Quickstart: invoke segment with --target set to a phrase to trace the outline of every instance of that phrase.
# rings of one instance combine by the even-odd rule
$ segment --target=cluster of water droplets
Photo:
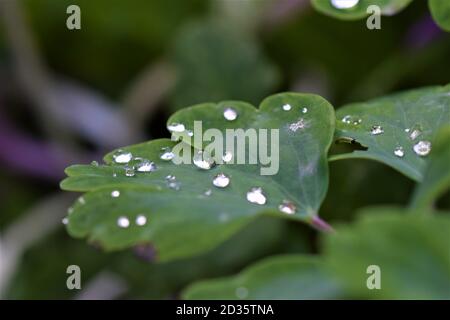
[[[343,123],[348,124],[358,125],[362,123],[362,119],[360,118],[356,118],[350,115],[345,115],[341,120]]]

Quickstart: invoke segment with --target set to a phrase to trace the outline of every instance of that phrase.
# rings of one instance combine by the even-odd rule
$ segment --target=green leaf
[[[70,167],[65,171],[69,177],[60,184],[64,190],[88,192],[73,208],[73,212],[69,217],[68,229],[71,235],[97,242],[107,250],[121,249],[140,243],[150,242],[155,246],[160,260],[168,260],[197,254],[215,247],[258,216],[266,214],[302,221],[321,229],[330,228],[316,215],[326,193],[328,182],[327,152],[331,143],[334,129],[334,112],[332,106],[324,99],[316,95],[285,93],[269,97],[262,102],[259,110],[246,103],[234,101],[198,105],[180,111],[170,118],[169,123],[176,122],[184,124],[187,131],[193,129],[193,120],[203,120],[203,130],[214,128],[224,132],[226,128],[254,128],[279,129],[279,171],[274,175],[260,175],[261,166],[252,164],[219,164],[208,170],[201,170],[191,164],[176,165],[172,162],[159,159],[164,147],[172,148],[178,143],[167,139],[156,140],[124,148],[124,152],[131,152],[133,156],[152,160],[156,165],[158,170],[148,173],[136,172],[135,177],[126,177],[124,166],[114,163],[112,153],[105,157],[106,165],[79,165]],[[265,206],[247,202],[246,194],[252,187],[261,187],[267,199]],[[227,188],[217,188],[211,183],[218,173],[224,173],[232,180]],[[278,208],[284,200],[290,201],[296,208],[295,214],[281,213]],[[222,114],[230,105],[238,114],[236,121],[227,121]],[[129,228],[118,228],[117,221],[122,216],[127,217],[130,223]],[[175,176],[180,190],[174,190],[165,178],[169,175]],[[148,222],[143,226],[137,226],[134,219],[141,214],[146,215]],[[284,104],[292,105],[290,111],[283,111]],[[304,127],[293,130],[289,128],[300,123]],[[120,196],[112,198],[112,191],[120,191]],[[206,190],[212,190],[210,197],[204,194]],[[190,142],[188,136],[184,135],[185,142]],[[277,151],[268,147],[269,153]],[[247,151],[251,150],[252,145],[247,145]]]
[[[397,13],[402,10],[410,4],[412,0],[361,0],[351,8],[334,6],[332,0],[311,0],[312,4],[315,8],[315,9],[324,14],[337,18],[345,20],[354,20],[361,19],[369,15],[367,12],[367,8],[372,5],[378,6],[381,10],[381,14],[389,16]],[[341,3],[348,5],[354,1],[350,0],[340,0]],[[335,1],[339,3],[339,0]]]
[[[450,2],[448,1],[436,0],[429,0],[429,7],[433,18],[438,25],[444,30],[450,32]]]
[[[182,296],[186,299],[263,299],[330,299],[342,297],[342,292],[340,287],[337,282],[329,277],[323,270],[322,264],[317,258],[312,256],[289,255],[268,258],[247,268],[236,276],[226,278],[200,282],[193,285],[186,290]]]
[[[382,162],[390,166],[416,181],[422,181],[428,156],[420,156],[416,154],[413,148],[420,141],[430,141],[432,146],[436,134],[442,126],[448,124],[450,117],[450,84],[442,87],[433,87],[417,89],[379,98],[363,103],[353,103],[340,108],[337,113],[337,127],[335,135],[337,140],[355,141],[368,148],[367,150],[357,150],[351,153],[340,154],[332,156],[329,160],[334,160],[354,158],[361,158],[370,159]],[[394,154],[396,148],[403,148],[403,158]],[[373,126],[380,126],[383,132],[376,134],[372,134],[372,129],[377,129]]]
[[[407,211],[395,208],[371,208],[363,211],[363,216],[353,225],[338,227],[336,233],[331,234],[324,239],[324,253],[327,267],[343,284],[350,293],[360,298],[367,297],[385,299],[450,299],[450,266],[449,243],[450,220],[448,215],[406,215]],[[367,282],[372,273],[368,274],[366,269],[373,264],[379,267],[381,272],[381,289],[368,289]]]
[[[276,68],[264,54],[255,39],[230,25],[222,25],[216,22],[203,22],[190,25],[184,28],[182,32],[176,39],[172,57],[173,62],[177,70],[177,82],[171,97],[171,103],[173,110],[205,101],[218,101],[226,99],[232,99],[248,101],[252,103],[257,103],[274,90],[279,81],[279,75]]]
[[[418,185],[414,193],[411,205],[412,208],[431,208],[440,195],[449,190],[450,184],[450,168],[449,164],[450,158],[450,125],[447,125],[440,130],[437,136],[431,152],[423,181]]]

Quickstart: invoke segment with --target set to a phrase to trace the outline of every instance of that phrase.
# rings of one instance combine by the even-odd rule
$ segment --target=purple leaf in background
[[[425,47],[431,42],[440,36],[442,32],[436,24],[432,18],[430,14],[428,14],[414,24],[412,26],[408,31],[405,38],[405,44],[408,49],[420,49]]]

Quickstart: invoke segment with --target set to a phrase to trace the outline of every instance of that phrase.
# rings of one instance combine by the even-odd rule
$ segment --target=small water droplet
[[[226,163],[230,162],[232,160],[233,156],[233,154],[231,152],[227,151],[226,151],[222,157],[223,162]]]
[[[133,167],[126,166],[125,169],[125,174],[127,177],[131,177],[135,176],[135,171]]]
[[[362,123],[362,119],[359,118],[359,119],[353,121],[353,125],[358,125]]]
[[[340,120],[344,123],[349,124],[351,123],[351,118],[353,118],[349,115],[346,115]]]
[[[359,2],[359,0],[331,0],[331,5],[337,9],[349,9],[355,7]]]
[[[137,216],[135,220],[136,225],[140,226],[144,226],[147,222],[147,219],[145,215],[140,214],[140,215]]]
[[[224,118],[229,121],[232,121],[236,119],[237,117],[237,112],[232,108],[228,107],[224,110],[223,114]]]
[[[230,178],[226,175],[222,173],[220,173],[216,175],[213,180],[213,185],[219,188],[224,188],[228,186],[230,182]]]
[[[411,132],[410,131],[409,127],[408,129],[407,127],[404,131],[407,133]]]
[[[296,207],[291,201],[287,200],[283,200],[281,204],[278,207],[279,210],[284,213],[289,214],[294,214],[296,211]]]
[[[177,132],[177,133],[185,131],[185,126],[183,124],[179,123],[173,123],[169,125],[168,124],[167,129],[172,132]]]
[[[133,156],[132,157],[132,153],[128,152],[124,152],[120,150],[115,154],[114,153],[113,158],[115,162],[121,164],[125,164],[131,161]]]
[[[236,287],[235,293],[237,298],[239,299],[243,299],[247,298],[249,293],[247,288],[243,287],[238,287],[237,289]]]
[[[292,123],[289,125],[289,129],[294,132],[298,131],[297,130],[306,128],[306,124],[307,125],[304,119],[302,118],[301,118],[296,122]]]
[[[84,197],[80,197],[79,199],[78,197],[78,202],[83,205],[86,203]]]
[[[251,203],[262,205],[264,205],[265,204],[267,200],[266,197],[263,192],[262,188],[258,187],[253,187],[247,192],[246,196],[247,200]]]
[[[171,175],[167,175],[169,176],[166,176],[166,180],[167,186],[171,189],[179,191],[178,190],[180,189],[181,185],[181,183],[177,181],[175,176]]]
[[[370,133],[373,135],[377,135],[382,134],[384,133],[384,129],[379,125],[375,125],[373,126],[372,127]]]
[[[111,192],[111,196],[114,198],[116,198],[120,196],[120,191],[116,190],[115,190]]]
[[[95,167],[99,166],[99,163],[98,162],[94,160],[94,161],[91,162],[92,167],[93,166],[97,166]]]
[[[404,151],[403,147],[399,146],[397,147],[396,147],[394,151],[394,155],[401,158],[404,156]]]
[[[113,175],[112,175],[114,178],[117,177],[117,173],[113,173]]]
[[[215,164],[214,160],[208,153],[201,150],[199,150],[193,157],[193,162],[195,166],[199,168],[204,170],[208,170],[212,168]]]
[[[151,172],[156,171],[157,167],[154,163],[148,160],[142,160],[142,162],[136,165],[136,168],[138,172]]]
[[[66,217],[62,219],[62,223],[63,225],[67,225],[68,223],[69,222],[67,217]]]
[[[282,108],[284,111],[288,111],[292,109],[291,105],[289,104],[284,104],[282,107]]]
[[[420,156],[425,156],[429,154],[431,150],[431,142],[427,141],[420,141],[414,145],[413,149],[416,154]]]
[[[130,224],[130,222],[128,218],[124,216],[120,216],[117,220],[117,225],[121,228],[128,228]]]
[[[305,106],[303,109],[302,107],[302,113],[305,114],[309,111],[308,110]]]
[[[170,149],[166,149],[161,155],[160,158],[161,160],[168,161],[172,160],[175,156],[175,155]]]
[[[193,131],[191,130],[187,130],[187,132],[188,136],[192,137],[193,135]]]
[[[414,140],[422,134],[422,131],[420,129],[416,128],[415,128],[410,132],[409,136],[411,140]]]
[[[212,191],[213,190],[209,189],[207,190],[202,194],[205,196],[211,196],[212,195]]]

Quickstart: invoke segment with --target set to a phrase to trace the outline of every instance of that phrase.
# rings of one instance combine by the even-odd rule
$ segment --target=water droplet
[[[394,155],[401,158],[404,156],[404,151],[403,147],[399,146],[397,147],[396,147],[394,151]]]
[[[126,166],[125,169],[125,174],[127,177],[131,177],[135,176],[135,171],[133,167]]]
[[[117,173],[113,173],[113,176],[114,178],[117,177]]]
[[[175,156],[175,155],[170,149],[166,149],[161,155],[160,158],[161,160],[168,161],[172,160]]]
[[[99,163],[96,161],[92,161],[91,164],[93,166],[97,166],[95,167],[99,166]]]
[[[192,137],[193,135],[193,131],[192,130],[188,130],[187,132],[188,136]]]
[[[404,131],[407,133],[411,132],[410,131],[409,127],[408,129],[407,127]]]
[[[201,150],[199,150],[193,157],[193,162],[195,166],[199,168],[204,170],[208,170],[212,168],[213,167],[215,163],[213,158],[208,153]]]
[[[353,125],[358,125],[362,123],[362,119],[359,118],[359,119],[353,121]]]
[[[116,198],[120,196],[120,191],[116,190],[115,190],[111,192],[111,196],[114,198]]]
[[[349,9],[355,7],[359,2],[359,0],[331,0],[331,5],[337,9]]]
[[[345,116],[340,120],[344,123],[349,124],[351,123],[351,116],[349,115],[347,115]]]
[[[235,291],[236,297],[240,299],[244,299],[247,298],[249,293],[247,288],[243,287],[238,287]]]
[[[171,175],[167,175],[169,176],[166,176],[166,180],[167,186],[171,189],[179,191],[178,190],[180,189],[181,185],[181,183],[177,181],[175,176]]]
[[[289,214],[294,214],[296,211],[296,207],[291,201],[287,200],[283,200],[281,204],[278,207],[279,210],[284,213]]]
[[[428,155],[431,150],[431,142],[427,141],[420,141],[414,145],[413,149],[416,154],[420,156],[424,156]]]
[[[135,220],[136,225],[140,226],[144,226],[147,222],[147,219],[145,215],[140,214],[140,215],[137,216]]]
[[[302,113],[305,114],[309,111],[308,110],[305,106],[303,109],[302,107]]]
[[[80,197],[79,199],[78,197],[78,202],[83,205],[86,203],[84,197]]]
[[[136,165],[136,168],[138,172],[152,172],[156,170],[157,169],[156,165],[152,162],[148,160],[142,160],[142,162]]]
[[[167,128],[169,131],[174,132],[179,132],[177,133],[185,131],[185,126],[183,124],[177,123],[173,123],[169,125],[168,124]]]
[[[292,109],[290,108],[292,108],[290,104],[284,104],[282,107],[282,108],[284,111],[288,111]]]
[[[371,131],[370,131],[372,135],[377,135],[382,134],[384,133],[384,129],[379,125],[374,125],[373,127],[372,125]]]
[[[414,140],[422,134],[422,131],[420,129],[416,129],[416,128],[411,131],[409,136],[411,140]]]
[[[212,191],[213,190],[209,189],[207,190],[202,194],[206,196],[211,196],[212,192]]]
[[[232,108],[228,107],[224,110],[223,114],[224,118],[229,121],[232,121],[236,119],[237,117],[237,112]]]
[[[213,185],[220,188],[224,188],[228,186],[230,182],[230,178],[226,175],[222,173],[220,173],[216,175],[213,180]]]
[[[230,162],[232,160],[233,156],[233,154],[231,152],[227,151],[226,151],[222,157],[223,162],[226,163]]]
[[[128,228],[130,224],[130,222],[128,218],[124,216],[122,216],[117,219],[117,225],[121,228]]]
[[[295,132],[300,129],[304,129],[306,127],[306,123],[303,118],[301,118],[296,122],[292,123],[289,125],[289,129],[294,132]]]
[[[62,219],[62,223],[63,225],[67,225],[68,223],[69,222],[67,217],[66,217]]]
[[[264,205],[265,204],[267,199],[263,192],[262,188],[258,187],[253,187],[247,192],[246,196],[247,200],[251,203],[262,205]]]
[[[121,164],[125,164],[131,161],[133,156],[132,157],[132,153],[128,152],[124,152],[120,150],[119,150],[117,154],[113,155],[113,158],[115,162]]]

